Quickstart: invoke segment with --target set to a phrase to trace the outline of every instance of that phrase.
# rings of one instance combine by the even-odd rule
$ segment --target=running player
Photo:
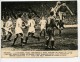
[[[36,38],[36,39],[40,40],[40,38],[35,36],[34,37],[35,31],[35,22],[31,15],[27,16],[29,17],[28,24],[27,23],[28,28],[27,37],[26,38],[26,42],[25,42],[26,44],[29,36],[30,34],[32,38]]]
[[[18,14],[18,20],[17,18],[16,23],[15,32],[16,36],[13,42],[12,46],[14,46],[17,39],[18,39],[19,35],[20,35],[21,42],[21,46],[23,46],[23,35],[22,24],[23,22],[21,18],[22,15],[20,14]]]
[[[4,29],[6,34],[5,33],[4,41],[11,41],[11,39],[10,39],[12,35],[12,30],[11,30],[13,26],[13,24],[11,18],[9,18],[9,19],[5,24],[5,25]],[[8,35],[9,33],[9,37]],[[7,38],[7,36],[8,36],[8,37]]]
[[[44,18],[43,16],[39,23],[40,25],[41,32],[40,33],[40,37],[42,33],[44,30],[44,37],[45,37],[46,25],[47,22]]]

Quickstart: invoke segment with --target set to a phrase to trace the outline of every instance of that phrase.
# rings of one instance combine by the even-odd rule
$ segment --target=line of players
[[[47,21],[44,17],[44,15],[42,18],[39,23],[40,25],[40,27],[41,31],[40,36],[36,36],[34,35],[35,31],[35,21],[31,15],[28,16],[29,19],[27,24],[25,26],[29,27],[28,28],[28,33],[27,31],[26,36],[25,43],[23,37],[24,37],[24,33],[22,29],[25,28],[21,25],[23,24],[23,20],[21,18],[22,14],[19,13],[18,16],[17,20],[16,20],[15,33],[16,36],[15,37],[12,45],[14,46],[16,41],[18,38],[18,36],[21,40],[21,46],[22,46],[27,43],[29,35],[32,35],[30,36],[39,40],[37,41],[40,41],[40,37],[43,30],[44,32],[44,36],[47,29],[46,28],[46,24],[48,23],[49,24],[51,19],[54,18],[55,21],[57,18],[57,13],[59,17],[59,21],[57,25],[59,25],[58,29],[59,28],[65,28],[63,26],[64,22],[63,24],[64,17],[66,13],[66,9],[67,10],[71,13],[72,16],[74,14],[72,12],[66,4],[67,3],[61,3],[59,0],[59,3],[58,1],[56,5],[53,9],[53,6],[50,12],[51,13],[53,13],[53,15],[49,14],[51,15],[49,16]],[[5,29],[3,30],[5,30],[5,34],[4,41],[12,41],[10,40],[12,35],[13,35],[13,33],[11,29],[13,28],[13,24],[11,18],[11,16],[8,21],[5,23],[5,27],[3,27],[3,21],[1,21],[2,25],[1,24],[2,30]],[[55,41],[54,40],[54,37],[52,37],[51,41]],[[48,44],[49,42],[46,43],[46,44],[48,48]],[[52,43],[52,48],[54,46]],[[3,31],[2,32],[2,36],[3,35]],[[8,33],[9,35],[7,38]],[[61,34],[61,29],[60,32]],[[53,43],[54,43],[55,42],[53,42]]]

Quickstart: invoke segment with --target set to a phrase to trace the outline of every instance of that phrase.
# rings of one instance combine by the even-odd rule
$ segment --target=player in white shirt
[[[2,20],[0,21],[1,25],[1,42],[3,39],[3,34],[4,28],[3,30],[4,26],[4,21]],[[1,45],[1,48],[3,48],[3,45]]]
[[[1,21],[1,36],[3,36],[3,27],[4,23],[2,19]]]
[[[4,22],[5,21],[1,20],[1,34],[2,38],[0,39],[3,39],[3,34],[4,26]]]
[[[13,24],[11,18],[9,18],[9,19],[5,24],[5,25],[4,29],[6,34],[5,33],[4,41],[12,41],[10,39],[12,35],[12,30],[11,30],[13,26]],[[7,37],[8,33],[9,35],[7,39]]]
[[[28,26],[28,30],[26,40],[25,44],[26,42],[27,44],[27,41],[30,34],[32,38],[36,38],[36,39],[40,40],[39,37],[34,36],[35,32],[35,22],[31,15],[27,17],[29,17],[29,18],[27,26]]]
[[[60,8],[61,4],[61,2],[59,1],[55,4],[57,5],[53,8],[52,6],[51,11],[52,12],[53,12],[56,19],[58,9]]]
[[[14,46],[16,41],[20,34],[21,43],[21,46],[23,46],[23,35],[22,24],[23,22],[21,18],[21,14],[18,14],[18,19],[16,20],[16,24],[15,31],[16,37],[15,38],[12,46]]]
[[[28,21],[28,25],[29,29],[28,28],[28,33],[35,33],[35,21],[33,19],[29,19]]]
[[[44,30],[44,38],[45,36],[46,26],[47,20],[43,19],[45,18],[43,16],[39,23],[40,25],[41,32],[40,33],[40,37],[42,33]]]

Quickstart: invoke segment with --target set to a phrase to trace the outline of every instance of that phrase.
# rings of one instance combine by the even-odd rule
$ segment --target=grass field
[[[62,30],[62,34],[60,37],[58,34],[58,30],[55,30],[55,38],[54,36],[55,40],[55,44],[56,50],[77,50],[78,46],[77,32],[77,28],[72,28],[74,27],[70,28],[64,28],[66,29]],[[13,34],[12,39],[12,41],[7,42],[3,42],[3,40],[1,45],[3,46],[2,50],[6,50],[17,51],[28,51],[26,50],[30,51],[28,50],[32,51],[31,50],[37,51],[41,51],[46,50],[45,47],[45,40],[47,40],[43,37],[42,36],[40,41],[39,41],[36,39],[34,39],[30,37],[27,44],[23,47],[20,46],[20,39],[17,40],[15,44],[17,45],[13,47],[11,46],[13,42],[14,36]],[[38,29],[35,35],[37,35],[35,36],[39,35],[39,33],[38,35],[39,31]],[[24,33],[26,37],[26,34],[27,30],[25,28]],[[25,40],[25,37],[24,38]],[[49,50],[49,49],[48,48],[48,50]]]

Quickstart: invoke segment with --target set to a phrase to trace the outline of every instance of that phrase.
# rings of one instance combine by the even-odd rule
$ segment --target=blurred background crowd
[[[17,14],[20,13],[22,13],[22,19],[26,22],[28,19],[28,15],[31,14],[32,14],[36,22],[37,23],[38,23],[41,17],[44,16],[46,20],[49,16],[51,8],[55,6],[57,1],[49,1],[41,2],[43,1],[37,2],[33,1],[31,2],[27,1],[29,2],[1,2],[1,18],[4,22],[8,20],[9,17],[11,17],[14,23],[17,18]],[[64,2],[68,5],[66,6],[70,6],[69,7],[74,14],[74,16],[71,16],[69,12],[67,10],[66,12],[67,16],[66,14],[65,20],[65,24],[72,25],[73,24],[77,24],[77,1],[61,1]]]

